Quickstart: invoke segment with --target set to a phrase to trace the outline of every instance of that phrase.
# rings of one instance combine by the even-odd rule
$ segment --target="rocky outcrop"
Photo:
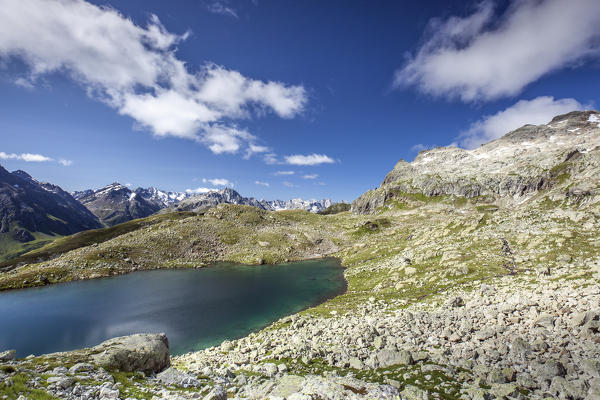
[[[366,193],[353,202],[352,209],[353,213],[372,213],[391,199],[402,198],[404,194],[420,194],[430,197],[443,195],[470,198],[489,196],[495,199],[518,199],[561,184],[568,178],[569,183],[590,182],[590,178],[598,179],[600,175],[600,128],[596,120],[600,114],[596,110],[570,113],[555,117],[549,124],[537,126],[526,125],[474,150],[467,150],[455,147],[441,147],[420,152],[412,163],[401,160],[385,178],[378,189]]]
[[[114,338],[106,341],[90,349],[91,359],[94,363],[106,369],[116,369],[124,371],[141,371],[147,373],[156,373],[161,371],[170,366],[169,343],[165,334],[136,334],[134,335]]]

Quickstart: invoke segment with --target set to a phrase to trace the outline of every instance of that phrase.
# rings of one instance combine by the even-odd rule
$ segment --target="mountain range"
[[[189,211],[200,212],[222,203],[242,205],[250,205],[264,210],[271,211],[298,209],[314,212],[322,211],[331,205],[332,201],[328,199],[320,200],[310,200],[294,199],[285,201],[279,200],[270,201],[244,197],[230,187],[199,194],[192,194],[184,192],[169,192],[160,190],[153,187],[132,189],[115,182],[100,189],[73,192],[73,197],[90,210],[104,225],[111,226],[134,219],[147,217],[158,212]]]
[[[152,187],[131,189],[116,182],[96,190],[91,189],[69,193],[50,183],[40,182],[21,170],[10,172],[0,166],[0,260],[11,258],[31,249],[42,246],[57,237],[76,233],[81,231],[115,225],[135,219],[144,218],[161,211],[202,211],[222,203],[246,205],[251,205],[264,210],[273,211],[293,209],[301,209],[313,212],[320,212],[332,204],[332,200],[304,200],[300,199],[267,201],[244,197],[234,190],[229,188],[198,194],[164,191]]]

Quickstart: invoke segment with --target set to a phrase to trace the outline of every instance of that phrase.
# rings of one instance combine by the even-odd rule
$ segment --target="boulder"
[[[411,365],[415,363],[410,352],[408,351],[400,351],[384,349],[378,352],[376,356],[379,367],[388,367],[394,365]]]
[[[197,387],[201,385],[201,384],[193,375],[183,372],[172,367],[170,367],[158,374],[157,373],[156,379],[160,382],[166,385],[175,385],[180,386],[185,388],[192,387]]]
[[[0,353],[0,362],[4,362],[11,361],[15,359],[16,351],[14,350],[9,350],[1,352]]]
[[[159,372],[170,366],[170,360],[168,339],[164,333],[159,334],[138,334],[110,339],[91,349],[92,355],[91,357],[94,363],[106,369],[116,369],[124,371],[141,371],[148,374]]]

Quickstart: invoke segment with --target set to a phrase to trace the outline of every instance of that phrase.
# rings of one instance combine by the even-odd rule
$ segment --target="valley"
[[[90,366],[89,379],[79,379],[74,371],[56,369],[61,365],[74,369],[82,352],[73,352],[13,361],[6,364],[21,369],[28,382],[35,378],[53,397],[77,398],[75,393],[109,392],[132,398],[279,399],[542,399],[546,398],[593,399],[600,397],[600,246],[597,232],[600,225],[600,129],[596,121],[600,112],[588,111],[559,115],[546,125],[526,126],[471,151],[450,147],[422,151],[413,162],[400,161],[378,188],[357,198],[349,210],[323,215],[301,210],[268,211],[247,205],[219,204],[211,208],[158,214],[93,232],[68,236],[4,264],[0,279],[0,289],[5,290],[109,276],[147,269],[172,268],[202,268],[217,261],[270,264],[330,256],[341,260],[348,291],[319,305],[279,320],[266,328],[207,349],[171,357],[172,368],[144,376]],[[74,378],[70,385],[60,385],[56,379]]]

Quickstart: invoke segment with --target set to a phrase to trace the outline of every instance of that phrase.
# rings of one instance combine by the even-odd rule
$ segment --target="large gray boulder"
[[[159,334],[138,334],[110,339],[91,349],[92,354],[91,357],[94,363],[106,369],[116,369],[124,371],[142,371],[145,373],[156,373],[165,369],[170,366],[170,360],[168,339],[164,333]]]
[[[15,359],[16,351],[14,350],[9,350],[1,352],[0,353],[0,362],[2,362],[11,361]]]

